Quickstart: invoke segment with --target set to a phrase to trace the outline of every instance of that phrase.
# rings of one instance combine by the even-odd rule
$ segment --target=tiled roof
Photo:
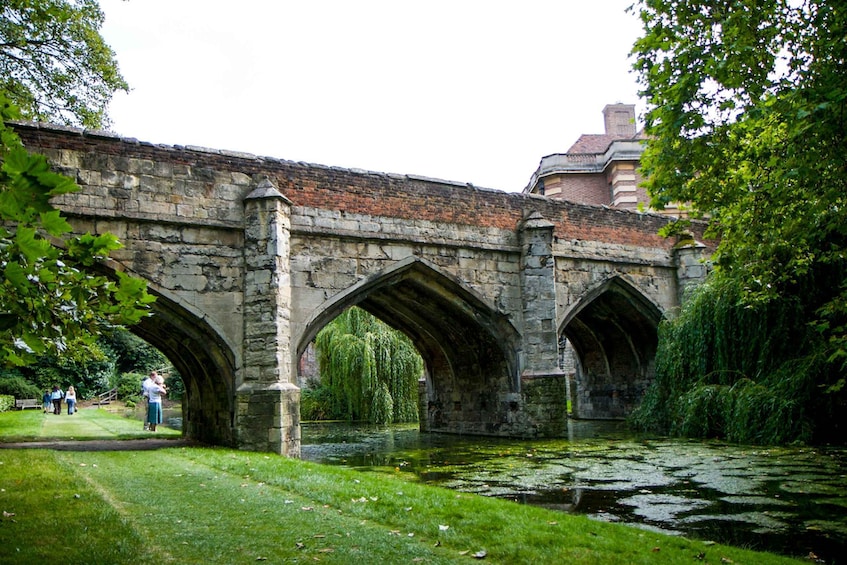
[[[576,142],[567,150],[566,154],[577,154],[600,153],[604,152],[616,137],[612,135],[602,134],[582,134]]]
[[[643,132],[639,132],[632,138],[612,135],[610,134],[582,134],[576,142],[567,150],[566,154],[595,154],[604,153],[609,147],[612,142],[617,140],[644,139]]]

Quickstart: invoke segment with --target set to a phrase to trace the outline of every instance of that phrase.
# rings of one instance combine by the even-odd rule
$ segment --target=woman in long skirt
[[[156,431],[157,425],[162,423],[162,407],[161,403],[162,395],[166,394],[167,390],[163,383],[163,379],[160,375],[156,375],[154,382],[150,383],[147,388],[148,396],[148,414],[147,418],[149,431]]]

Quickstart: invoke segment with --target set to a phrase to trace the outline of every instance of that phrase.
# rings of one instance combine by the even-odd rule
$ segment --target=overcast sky
[[[641,28],[636,16],[625,11],[633,0],[408,1],[330,0],[100,0],[106,19],[102,34],[117,54],[118,63],[132,90],[115,96],[110,110],[114,132],[145,141],[174,145],[197,145],[325,165],[428,176],[510,191],[523,190],[542,156],[565,151],[581,133],[603,133],[602,108],[608,103],[632,103],[643,113],[628,53]]]

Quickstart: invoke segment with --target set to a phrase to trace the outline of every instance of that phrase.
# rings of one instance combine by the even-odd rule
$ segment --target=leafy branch
[[[70,355],[80,353],[78,347],[91,344],[102,329],[114,325],[134,324],[149,313],[149,305],[155,299],[146,292],[146,283],[117,271],[115,280],[96,274],[91,268],[122,246],[112,234],[71,236],[71,226],[49,202],[53,197],[80,190],[73,180],[52,170],[44,156],[28,152],[5,122],[18,116],[15,106],[0,92],[0,266],[4,276],[0,289],[0,363],[20,366],[31,363],[40,355],[47,353]],[[52,245],[51,239],[60,240],[65,248]]]

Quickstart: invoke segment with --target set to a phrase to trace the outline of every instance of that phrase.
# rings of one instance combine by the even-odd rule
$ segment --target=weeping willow
[[[325,403],[323,411],[327,418],[376,423],[413,422],[418,420],[418,381],[423,372],[423,361],[409,339],[361,309],[354,307],[347,310],[319,332],[315,342],[320,372],[319,390],[313,393]]]
[[[722,438],[741,443],[764,444],[836,440],[843,432],[840,413],[845,397],[831,384],[840,382],[840,366],[833,364],[819,335],[810,322],[809,305],[797,296],[753,304],[743,300],[744,290],[735,282],[717,277],[699,288],[683,308],[679,316],[660,325],[655,379],[630,421],[638,429],[686,437]]]

